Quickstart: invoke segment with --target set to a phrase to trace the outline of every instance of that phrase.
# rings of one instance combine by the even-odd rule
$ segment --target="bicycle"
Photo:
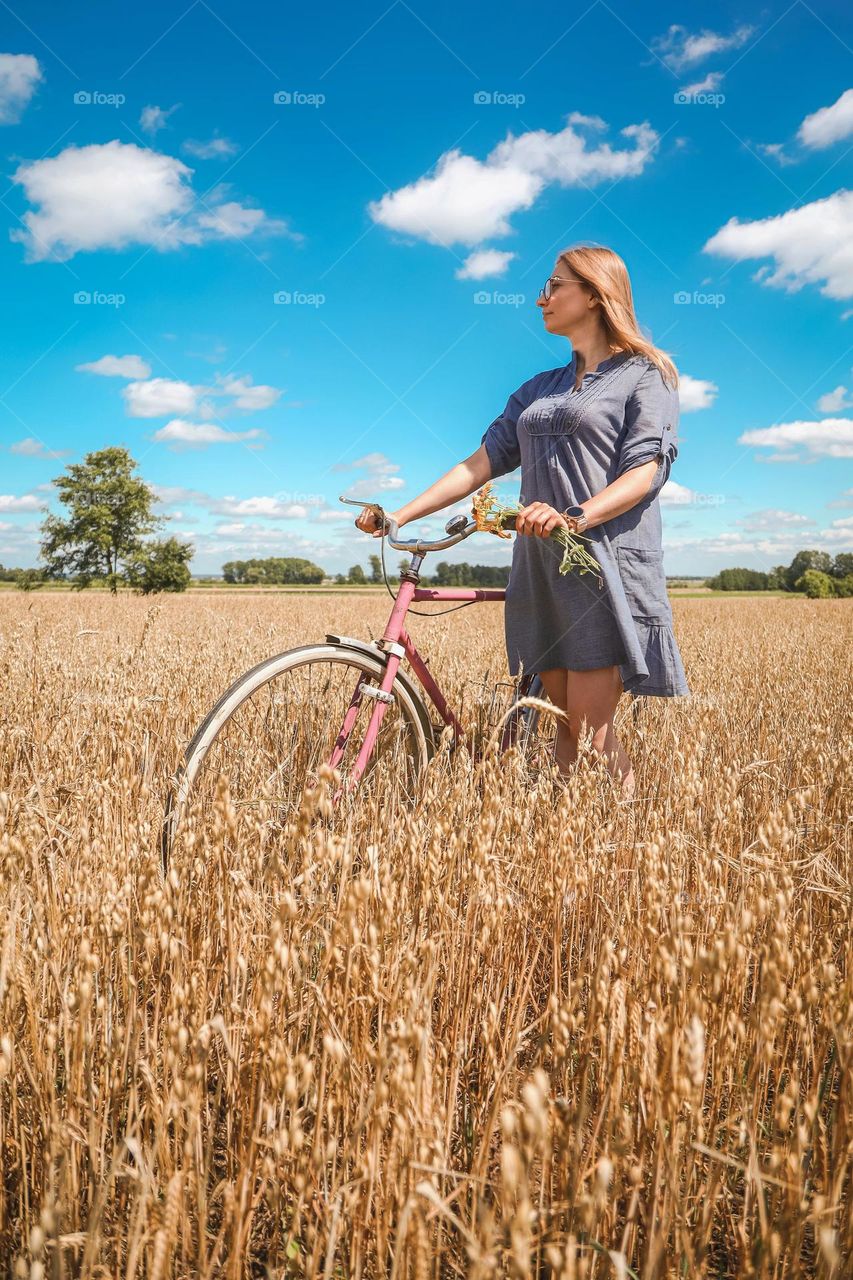
[[[447,521],[444,539],[399,539],[399,525],[377,504],[340,496],[340,501],[374,510],[381,529],[383,577],[385,540],[393,549],[411,553],[409,564],[401,570],[399,589],[382,636],[373,642],[329,632],[323,644],[307,644],[264,660],[239,677],[217,700],[189,743],[168,795],[160,841],[164,868],[182,821],[191,804],[214,806],[218,778],[225,773],[236,812],[261,814],[275,827],[296,813],[306,785],[316,782],[321,761],[340,772],[341,782],[330,799],[333,807],[360,786],[381,761],[395,769],[405,796],[412,802],[427,765],[435,753],[437,736],[447,725],[452,732],[451,750],[464,741],[474,761],[482,759],[482,749],[448,702],[404,626],[411,604],[417,601],[454,601],[460,607],[481,601],[505,601],[505,588],[420,587],[420,571],[425,555],[460,544],[478,528],[462,513]],[[528,744],[537,731],[540,710],[523,700],[545,696],[539,676],[531,671],[514,682],[510,711],[501,718],[499,749]],[[442,722],[434,726],[427,703],[403,663],[404,658]],[[504,520],[504,528],[515,528],[515,515]],[[348,746],[351,767],[343,771]]]

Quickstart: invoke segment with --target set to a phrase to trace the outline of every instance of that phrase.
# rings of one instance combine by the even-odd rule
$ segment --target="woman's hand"
[[[516,533],[549,538],[554,529],[563,527],[570,529],[569,523],[563,514],[544,502],[534,502],[522,508],[516,519]]]
[[[370,508],[364,508],[359,516],[355,520],[356,527],[367,533],[371,533],[375,538],[380,537],[382,532],[379,515]],[[385,518],[388,519],[388,513],[385,513]],[[397,515],[392,514],[395,520]]]

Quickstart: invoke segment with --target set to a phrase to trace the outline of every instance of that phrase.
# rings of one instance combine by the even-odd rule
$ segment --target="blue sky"
[[[837,552],[853,545],[853,190],[853,26],[846,3],[751,5],[536,5],[370,3],[303,8],[203,0],[124,11],[100,0],[82,7],[42,0],[37,7],[5,3],[0,14],[0,126],[5,162],[0,207],[5,332],[0,354],[0,563],[33,565],[51,478],[91,449],[126,444],[158,493],[171,530],[195,543],[194,572],[217,572],[225,560],[270,554],[307,556],[334,573],[378,550],[336,499],[341,492],[401,505],[478,447],[483,432],[523,380],[571,359],[570,343],[545,333],[534,300],[560,249],[582,240],[610,246],[628,263],[640,327],[675,360],[682,378],[679,455],[661,497],[667,573],[706,573],[734,563],[767,569],[807,545]],[[479,534],[457,557],[492,564],[509,558],[509,543]],[[500,482],[507,497],[518,497],[519,475]],[[428,532],[442,527],[448,512],[417,525]]]

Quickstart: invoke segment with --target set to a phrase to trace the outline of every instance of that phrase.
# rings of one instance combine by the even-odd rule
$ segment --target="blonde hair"
[[[678,388],[679,376],[676,367],[668,355],[643,336],[638,327],[634,309],[630,280],[624,260],[615,251],[603,246],[577,245],[559,252],[558,263],[563,262],[593,293],[599,302],[601,317],[608,342],[612,348],[627,351],[630,355],[643,355],[658,368],[665,382],[671,382],[674,387]]]

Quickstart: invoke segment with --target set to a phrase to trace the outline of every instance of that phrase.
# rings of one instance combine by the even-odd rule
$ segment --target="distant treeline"
[[[456,563],[439,562],[433,575],[429,577],[422,576],[421,582],[440,587],[505,587],[509,581],[510,565],[497,566],[470,564],[464,562]]]
[[[238,584],[263,584],[274,585],[319,584],[327,577],[324,570],[306,559],[293,557],[271,557],[263,559],[253,559],[242,561],[231,561],[223,565],[224,582]]]
[[[789,566],[777,566],[767,572],[739,567],[729,568],[706,580],[706,585],[709,589],[723,591],[742,591],[779,590],[804,593],[812,597],[853,596],[853,553],[845,552],[836,554],[834,558],[828,553],[816,550],[804,550],[797,553]]]
[[[360,565],[354,565],[345,573],[328,576],[322,568],[307,559],[288,557],[274,557],[229,562],[223,565],[223,575],[225,583],[241,585],[314,585],[332,581],[340,585],[358,585],[381,584],[383,580],[381,561],[379,555],[371,555],[369,573]],[[486,586],[505,587],[508,581],[510,565],[500,566],[439,562],[433,575],[421,574],[421,584],[437,586]],[[399,583],[399,574],[388,573],[388,583]],[[406,559],[400,561],[400,568],[409,563]]]
[[[26,569],[18,568],[7,568],[0,564],[0,582],[13,582],[21,589],[27,591],[36,589],[44,584],[47,579],[47,575],[43,569],[30,568]]]

